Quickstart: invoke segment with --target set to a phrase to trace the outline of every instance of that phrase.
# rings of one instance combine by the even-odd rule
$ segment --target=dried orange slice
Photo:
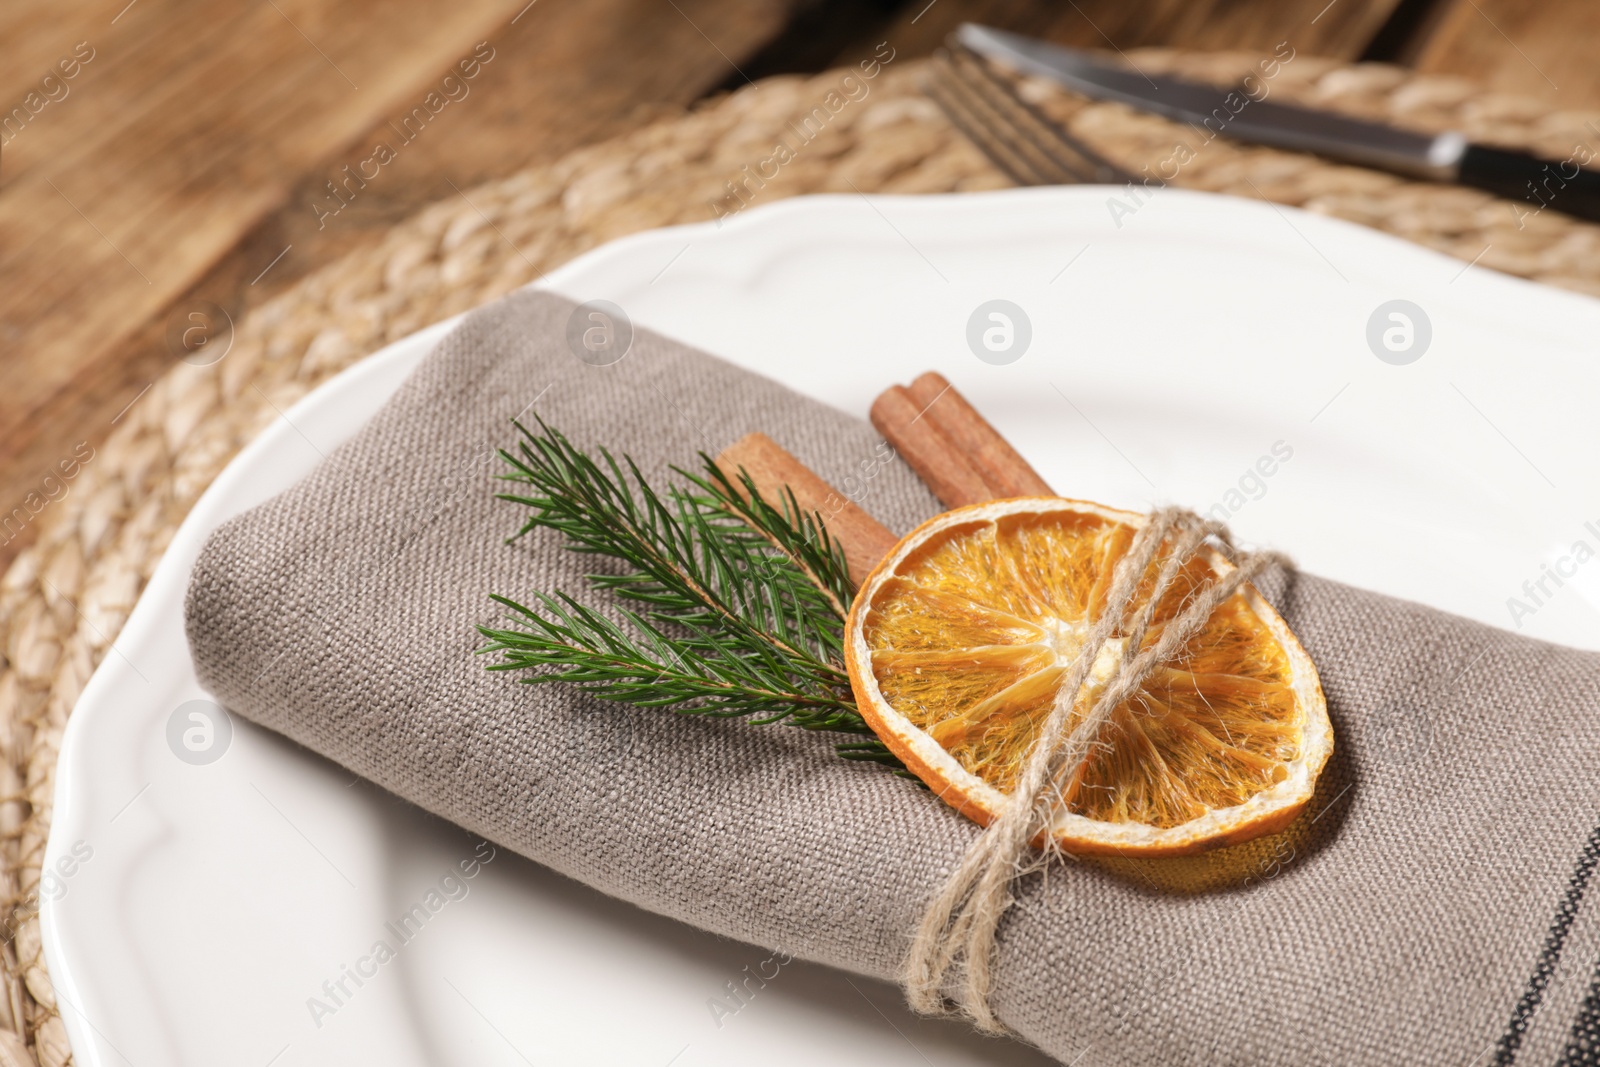
[[[1035,734],[1104,607],[1113,571],[1146,516],[1068,499],[1018,498],[959,508],[931,520],[901,540],[863,584],[852,607],[845,635],[846,662],[859,709],[876,732],[913,772],[960,812],[985,825],[997,814],[1020,772]],[[1248,583],[1216,610],[1204,628],[1112,714],[1084,771],[1066,786],[1050,834],[1075,854],[1183,855],[1245,841],[1286,827],[1306,804],[1332,748],[1332,733],[1315,667],[1285,622]],[[1154,644],[1189,592],[1232,566],[1208,549],[1192,557],[1156,610],[1144,646]],[[1099,650],[1075,712],[1079,717],[1130,648],[1119,632]]]

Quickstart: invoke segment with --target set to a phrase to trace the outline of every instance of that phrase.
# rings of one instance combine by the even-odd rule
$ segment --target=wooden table
[[[862,56],[887,39],[902,57],[930,53],[956,24],[969,19],[1091,47],[1269,48],[1286,39],[1303,53],[1400,62],[1536,96],[1554,108],[1600,108],[1600,72],[1586,52],[1600,21],[1600,5],[1580,0],[915,0],[465,0],[440,5],[411,0],[276,0],[247,4],[198,0],[9,0],[0,13],[0,352],[0,565],[29,542],[50,499],[71,490],[59,472],[85,461],[181,350],[168,336],[215,328],[210,304],[237,318],[309,272],[370,241],[422,205],[633,127],[713,93],[772,73],[815,70]]]

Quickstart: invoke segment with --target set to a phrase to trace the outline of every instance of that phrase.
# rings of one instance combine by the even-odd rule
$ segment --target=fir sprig
[[[857,713],[842,662],[842,623],[854,593],[842,552],[818,515],[802,511],[791,492],[769,502],[743,469],[733,479],[703,453],[703,474],[674,469],[686,482],[662,495],[649,485],[631,459],[600,450],[598,462],[540,419],[537,434],[520,423],[517,453],[499,452],[509,469],[504,478],[527,488],[498,496],[530,510],[518,537],[545,526],[563,533],[573,551],[610,557],[624,564],[620,571],[587,575],[588,582],[628,603],[611,619],[562,592],[533,594],[533,607],[498,594],[492,598],[513,612],[518,629],[479,627],[490,643],[481,651],[500,654],[490,670],[530,671],[526,683],[574,683],[599,698],[691,714],[740,718],[864,736],[836,746],[843,757],[900,766]]]

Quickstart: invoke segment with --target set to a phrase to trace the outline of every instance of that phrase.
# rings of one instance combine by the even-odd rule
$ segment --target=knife
[[[1474,143],[1456,130],[1430,135],[1305,107],[1256,99],[1240,87],[1221,88],[1157,74],[1149,75],[1105,63],[1090,53],[967,22],[956,33],[957,42],[976,53],[1051,80],[1089,98],[1118,102],[1243,141],[1308,152],[1426,180],[1455,183],[1532,204],[1532,210],[1513,209],[1520,229],[1524,218],[1548,207],[1582,219],[1600,221],[1600,173],[1581,167],[1597,154],[1581,144],[1568,159],[1556,162],[1513,150]]]

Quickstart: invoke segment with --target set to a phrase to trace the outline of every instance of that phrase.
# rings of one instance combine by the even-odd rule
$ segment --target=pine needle
[[[511,612],[509,628],[478,627],[490,643],[479,651],[500,656],[489,670],[526,671],[528,684],[574,684],[601,699],[687,714],[732,717],[863,737],[835,746],[841,757],[902,767],[858,713],[841,661],[844,617],[854,594],[841,548],[817,514],[804,512],[788,490],[778,502],[766,500],[742,468],[733,479],[702,452],[703,473],[675,470],[687,483],[662,495],[650,486],[629,456],[619,461],[603,448],[594,459],[540,419],[537,434],[519,422],[517,452],[499,451],[509,468],[503,479],[525,488],[498,497],[529,509],[518,537],[543,527],[562,532],[573,551],[609,557],[623,563],[620,573],[587,574],[587,582],[625,602],[612,619],[562,592],[534,592],[531,606],[498,594],[492,598]]]

